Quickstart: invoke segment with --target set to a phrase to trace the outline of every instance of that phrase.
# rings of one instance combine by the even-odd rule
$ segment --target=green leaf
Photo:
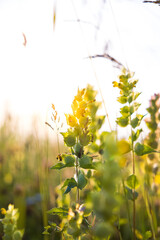
[[[86,156],[88,155],[83,155],[79,160],[80,167],[86,169],[93,169],[92,162],[92,157]]]
[[[130,96],[128,98],[128,103],[130,103],[138,98],[138,96],[142,93],[136,92],[132,92]]]
[[[130,114],[132,114],[137,111],[141,104],[140,104],[136,102],[134,102],[132,106],[130,108]]]
[[[60,162],[50,168],[51,169],[55,169],[59,170],[66,167],[66,165],[64,163]]]
[[[136,132],[132,131],[132,140],[133,142],[137,140],[140,134],[143,130],[142,129],[138,129]]]
[[[127,97],[125,96],[121,96],[117,98],[117,101],[121,103],[121,104],[125,104],[127,101]]]
[[[60,207],[58,208],[53,208],[46,212],[49,214],[61,216],[67,216],[68,214],[68,209]]]
[[[87,184],[87,180],[84,174],[82,173],[81,172],[78,176],[78,183],[77,187],[82,190],[86,185]]]
[[[70,155],[64,155],[63,159],[64,157],[64,160],[65,164],[66,162],[66,167],[74,167],[75,161],[75,157]]]
[[[131,125],[134,129],[135,128],[140,125],[140,124],[142,120],[145,115],[143,115],[137,114],[135,118],[133,120],[132,118]]]
[[[101,128],[105,120],[105,116],[98,116],[96,120],[96,128],[99,129]]]
[[[118,117],[116,121],[118,125],[122,127],[126,127],[128,125],[129,121],[128,117],[119,117],[119,119]]]
[[[136,189],[139,185],[138,179],[137,179],[136,175],[133,174],[131,175],[127,178],[127,185],[132,189]]]
[[[123,106],[125,107],[121,108],[120,113],[121,113],[123,117],[128,117],[130,112],[130,108],[127,106]]]
[[[128,199],[134,201],[132,200],[136,200],[138,196],[138,192],[134,191],[134,196],[133,193],[132,189],[131,189],[126,186],[125,185],[125,189],[126,195]]]
[[[132,128],[136,128],[139,124],[139,120],[136,116],[135,118],[131,120],[131,124]]]
[[[87,172],[87,176],[86,174],[87,178],[90,178],[92,176],[92,172],[93,171],[89,170]]]
[[[63,193],[66,194],[71,191],[71,189],[77,186],[77,183],[75,179],[73,178],[69,178],[71,179],[66,179],[62,187],[60,188],[62,189],[67,186],[67,188],[65,192]]]
[[[74,146],[76,142],[76,138],[74,134],[69,132],[63,133],[61,131],[62,136],[64,137],[64,141],[68,147],[70,147]]]
[[[144,236],[145,238],[145,240],[147,240],[152,237],[152,235],[151,231],[146,231]]]
[[[83,152],[83,147],[80,143],[76,143],[78,144],[74,144],[76,145],[73,147],[75,154],[78,158],[82,158],[80,157],[82,156],[84,151]]]
[[[86,134],[81,134],[79,137],[80,142],[82,146],[85,146],[89,144],[90,140],[90,136]]]
[[[146,145],[142,144],[141,144],[137,142],[135,146],[134,151],[136,154],[136,155],[141,156],[146,155],[144,154],[149,154],[154,152],[158,152],[157,151],[150,147]]]

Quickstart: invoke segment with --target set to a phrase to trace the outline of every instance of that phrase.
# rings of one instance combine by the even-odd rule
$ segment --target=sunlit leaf
[[[127,140],[121,139],[123,140],[118,141],[117,146],[118,146],[118,150],[119,154],[124,154],[130,152],[131,148],[129,142],[125,141]]]
[[[132,118],[131,125],[134,129],[135,128],[139,126],[141,122],[142,118],[143,120],[144,115],[137,114],[135,118],[133,120]]]
[[[122,127],[126,127],[128,125],[129,121],[128,117],[119,117],[119,119],[118,117],[116,121],[118,125]]]
[[[64,161],[66,165],[66,167],[73,167],[75,163],[75,157],[70,155],[64,155],[63,159],[64,157]]]
[[[128,103],[130,103],[138,98],[138,96],[142,93],[136,92],[132,92],[130,96],[128,98]]]
[[[67,188],[65,192],[64,193],[66,194],[71,191],[71,189],[77,186],[77,183],[75,179],[73,178],[69,179],[66,179],[62,187],[62,189],[67,186]]]
[[[138,129],[136,132],[132,131],[132,137],[131,135],[132,139],[133,142],[137,140],[140,134],[143,130],[142,129]]]
[[[117,98],[117,101],[121,103],[121,104],[125,104],[127,101],[127,97],[125,96],[121,96]]]
[[[142,144],[141,144],[137,142],[135,146],[134,150],[136,154],[136,155],[140,156],[144,156],[143,155],[155,152],[157,152],[157,151],[150,147],[146,145]]]
[[[127,184],[131,189],[135,189],[138,188],[139,184],[138,180],[136,176],[136,175],[133,174],[131,175],[127,178]]]
[[[60,162],[56,164],[49,169],[55,169],[59,170],[66,167],[66,165],[64,163]]]
[[[68,214],[68,209],[60,207],[56,208],[53,208],[46,212],[49,214],[61,216],[67,216]]]
[[[145,236],[145,240],[147,240],[151,238],[152,236],[152,232],[150,231],[146,231],[145,234],[144,238]]]
[[[127,106],[123,106],[125,107],[121,108],[120,113],[121,113],[123,117],[128,117],[130,112],[130,108]]]
[[[67,136],[64,137],[64,141],[68,147],[71,147],[75,145],[76,141],[76,139],[74,135],[69,133],[68,132]]]

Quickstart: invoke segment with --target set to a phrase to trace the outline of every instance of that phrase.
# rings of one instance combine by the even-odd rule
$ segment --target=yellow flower
[[[86,114],[85,108],[81,108],[79,107],[76,112],[75,116],[79,119],[84,116],[85,112]]]
[[[78,103],[76,99],[74,99],[71,106],[72,108],[72,109],[74,115],[78,107]]]
[[[4,216],[7,212],[5,208],[1,208],[1,212]]]
[[[86,108],[87,107],[87,103],[85,101],[81,101],[79,104],[79,107],[82,108]]]
[[[77,121],[76,117],[70,114],[65,114],[67,123],[70,127],[75,127],[77,125]]]
[[[118,83],[115,81],[112,82],[113,86],[114,87],[118,87]]]
[[[78,92],[76,96],[75,95],[75,100],[77,100],[79,102],[83,101],[82,100],[83,94],[84,96],[85,88],[81,90],[78,89]]]

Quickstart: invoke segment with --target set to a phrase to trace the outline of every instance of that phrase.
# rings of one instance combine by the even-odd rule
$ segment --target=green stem
[[[133,190],[133,240],[136,240],[136,234],[135,236],[136,226],[136,210],[135,195],[135,187]],[[135,161],[134,146],[133,135],[132,130],[132,126],[130,125],[131,127],[131,151],[132,157],[131,155],[132,161],[132,172],[135,176]],[[131,125],[131,114],[130,116],[130,123]]]
[[[128,199],[126,193],[125,186],[123,178],[122,177],[122,181],[123,189],[125,197],[127,210],[128,220],[131,233],[132,231],[132,229],[130,215],[129,206]]]
[[[76,179],[78,183],[79,170],[78,163],[78,157],[76,157],[76,169],[75,167]],[[78,186],[77,189],[77,194],[76,201],[79,205],[80,203],[80,194]]]

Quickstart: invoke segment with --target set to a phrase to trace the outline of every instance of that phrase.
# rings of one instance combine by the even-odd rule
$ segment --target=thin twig
[[[104,58],[108,59],[117,64],[119,68],[123,67],[125,66],[113,57],[110,55],[106,53],[102,54],[99,54],[87,57],[90,58],[95,58],[99,57],[100,58]]]
[[[55,129],[47,122],[44,123],[49,126],[53,131]]]
[[[143,3],[151,3],[160,4],[160,1],[143,1]]]

